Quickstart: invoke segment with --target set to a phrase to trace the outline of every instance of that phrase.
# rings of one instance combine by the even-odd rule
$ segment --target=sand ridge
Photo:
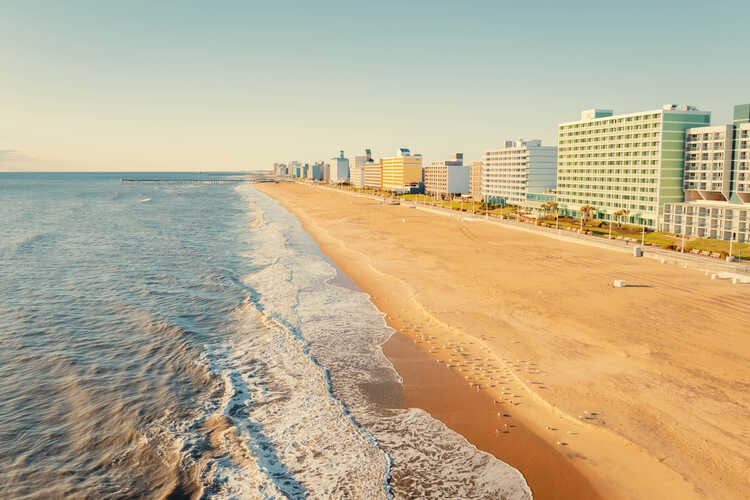
[[[297,214],[328,254],[370,295],[393,327],[411,336],[432,356],[462,374],[469,385],[487,391],[498,403],[498,438],[513,429],[504,414],[509,414],[560,448],[608,498],[733,498],[750,489],[745,472],[748,465],[748,383],[749,336],[740,326],[750,317],[748,288],[709,280],[703,274],[633,258],[623,254],[514,231],[475,221],[469,224],[447,217],[292,184],[261,186]],[[644,285],[639,288],[613,289],[610,284],[613,277]]]

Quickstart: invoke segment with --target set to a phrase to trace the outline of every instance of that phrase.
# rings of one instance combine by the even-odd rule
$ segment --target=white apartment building
[[[686,201],[703,200],[728,201],[730,193],[734,126],[729,125],[690,128],[685,130],[685,153],[683,189]]]
[[[557,146],[543,146],[541,140],[527,140],[520,139],[516,141],[505,141],[505,148],[485,151],[482,170],[482,194],[487,200],[495,202],[503,201],[508,204],[521,205],[525,203],[528,190],[541,191],[555,188],[557,171]]]
[[[685,202],[665,203],[659,226],[661,230],[693,237],[704,237],[750,243],[750,104],[734,106],[734,121],[733,125],[693,128],[686,130],[685,149],[684,184]]]
[[[584,205],[594,206],[597,211],[590,216],[605,220],[616,220],[614,213],[622,209],[628,210],[627,222],[644,225],[652,229],[656,228],[665,203],[674,203],[683,201],[683,181],[685,129],[710,125],[710,112],[700,111],[691,106],[666,105],[661,109],[615,116],[611,110],[593,109],[582,112],[580,121],[559,124],[559,150],[557,170],[557,199],[561,212],[576,216],[580,215],[579,208]]]
[[[463,165],[463,153],[455,153],[449,160],[437,161],[432,161],[430,165],[424,167],[424,178],[425,192],[436,195],[457,194],[462,194],[470,192],[470,187],[471,168],[467,165]]]
[[[382,160],[378,159],[366,164],[364,168],[364,187],[370,189],[374,189],[378,190],[382,189]]]
[[[734,157],[733,167],[734,171],[734,177],[733,181],[734,185],[733,200],[738,203],[750,204],[750,122],[740,123],[735,119],[735,144],[733,153]],[[746,105],[748,109],[748,113],[750,116],[750,105]]]
[[[350,170],[350,183],[354,186],[362,189],[365,185],[365,168],[367,164],[372,162],[371,149],[366,149],[366,154],[352,157],[349,162]]]

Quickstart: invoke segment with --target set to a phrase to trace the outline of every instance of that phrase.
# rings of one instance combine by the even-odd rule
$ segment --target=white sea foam
[[[253,214],[248,226],[253,247],[246,255],[258,271],[241,278],[248,291],[248,301],[233,314],[234,329],[223,345],[205,354],[205,362],[225,383],[224,399],[196,411],[197,419],[169,432],[177,438],[184,468],[194,469],[209,496],[229,498],[263,497],[366,498],[489,498],[531,498],[531,493],[520,472],[478,449],[422,410],[388,409],[369,399],[366,389],[375,385],[397,387],[402,381],[379,347],[393,333],[366,294],[337,286],[331,282],[337,274],[298,220],[274,201],[245,184],[236,188],[246,198]]]

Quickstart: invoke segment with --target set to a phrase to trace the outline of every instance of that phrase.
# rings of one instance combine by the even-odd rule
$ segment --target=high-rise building
[[[470,181],[471,187],[470,191],[473,199],[475,200],[479,200],[483,199],[482,188],[482,179],[483,165],[482,161],[475,161],[471,163],[471,177]]]
[[[724,125],[722,126],[710,126],[690,128],[685,130],[685,154],[683,179],[683,186],[685,201],[704,200],[727,201],[730,193],[733,141],[734,125]]]
[[[398,155],[393,157],[387,157],[382,159],[382,189],[389,191],[405,192],[420,186],[423,180],[422,165],[422,156],[418,154],[412,155],[408,148],[401,148]]]
[[[665,105],[662,109],[614,116],[611,110],[595,109],[582,112],[580,121],[559,124],[559,150],[557,172],[557,199],[561,212],[578,216],[580,207],[586,205],[596,207],[590,216],[606,220],[616,220],[614,213],[622,209],[628,210],[628,222],[644,225],[656,229],[664,204],[683,201],[683,173],[685,129],[710,125],[710,112],[700,111],[691,106]]]
[[[729,125],[687,128],[685,141],[684,179],[683,183],[685,202],[665,203],[659,226],[660,230],[697,237],[706,237],[743,242],[750,242],[750,105],[746,104],[734,107],[734,123]]]
[[[365,186],[365,170],[366,164],[372,162],[371,149],[366,149],[365,154],[352,157],[350,161],[350,183],[354,186],[361,188]]]
[[[318,181],[323,181],[325,176],[325,166],[324,162],[315,162],[311,168],[311,179]]]
[[[295,178],[299,178],[301,174],[301,166],[300,162],[295,160],[290,162],[288,168],[288,175],[291,177]]]
[[[488,201],[497,202],[502,201],[509,204],[522,205],[526,202],[526,194],[530,189],[537,191],[555,188],[557,167],[557,146],[543,146],[541,140],[528,140],[506,141],[504,148],[485,151],[482,172],[482,192]]]
[[[330,167],[330,182],[334,184],[340,184],[349,181],[349,160],[343,156],[345,151],[341,150],[339,156],[331,159]]]
[[[470,192],[470,180],[471,168],[467,165],[463,165],[463,153],[455,153],[449,160],[433,161],[429,165],[424,167],[424,179],[425,191],[432,194],[442,195],[449,194],[461,194]]]
[[[289,170],[286,164],[282,163],[274,163],[274,175],[277,176],[288,176],[289,174]]]
[[[378,190],[382,189],[382,160],[378,159],[367,163],[364,168],[364,187],[370,189],[374,189]]]
[[[743,104],[734,107],[734,128],[733,169],[733,191],[731,197],[731,201],[738,203],[750,204],[750,104]]]

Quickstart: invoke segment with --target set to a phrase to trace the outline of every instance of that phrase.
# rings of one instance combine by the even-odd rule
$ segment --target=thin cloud
[[[17,150],[7,149],[0,149],[0,162],[23,162],[30,161],[33,159],[31,157]]]
[[[13,172],[29,170],[35,163],[34,158],[18,150],[8,149],[0,149],[0,171]]]

